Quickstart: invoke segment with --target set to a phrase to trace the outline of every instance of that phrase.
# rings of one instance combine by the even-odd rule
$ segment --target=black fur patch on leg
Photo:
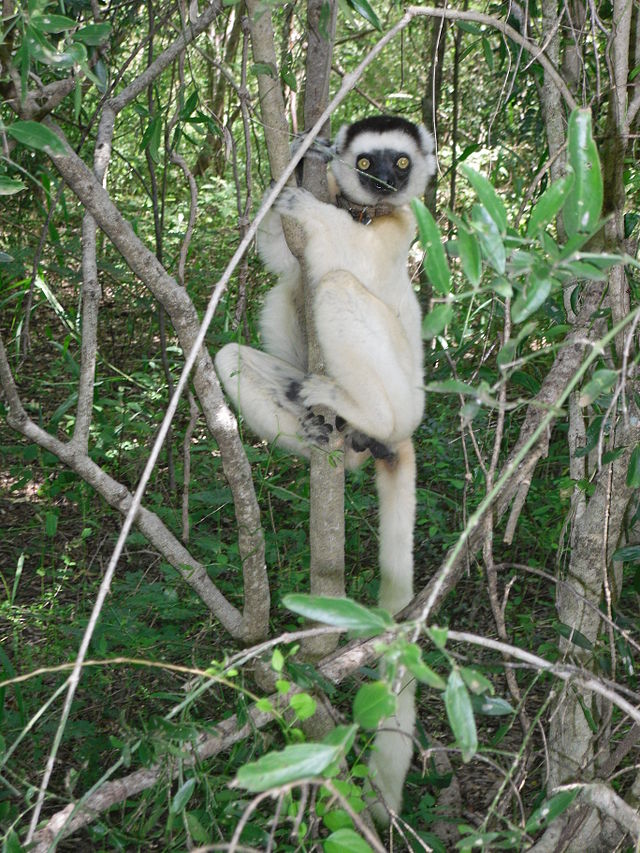
[[[394,453],[391,448],[379,441],[358,431],[352,431],[350,435],[350,440],[352,448],[357,452],[361,452],[368,450],[375,459],[383,459],[390,460],[394,457]]]
[[[302,383],[297,380],[292,380],[289,384],[286,390],[285,395],[288,400],[292,402],[300,402],[301,400],[300,394],[302,387]]]
[[[395,453],[386,445],[374,439],[370,439],[369,449],[374,459],[378,459],[382,460],[391,461],[395,459]]]

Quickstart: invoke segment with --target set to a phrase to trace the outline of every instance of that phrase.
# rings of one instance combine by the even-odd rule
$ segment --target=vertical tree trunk
[[[312,451],[311,466],[310,550],[311,591],[316,594],[344,596],[344,468],[324,451]],[[289,133],[279,76],[270,14],[258,6],[256,0],[248,0],[253,51],[255,62],[273,68],[273,75],[259,75],[261,107],[272,174],[277,178],[289,159]],[[305,126],[310,129],[327,105],[332,52],[337,8],[335,1],[308,0],[308,40],[305,94]],[[321,161],[309,158],[305,161],[304,186],[319,198],[327,198],[326,167]],[[306,286],[306,315],[309,344],[309,370],[322,373],[322,359],[315,337],[310,310],[310,291]],[[321,657],[335,647],[338,638],[323,636],[307,642],[304,650],[309,657]],[[302,236],[298,230],[286,227],[285,231],[291,250],[301,262],[304,270]]]
[[[344,564],[344,466],[341,459],[334,454],[330,456],[326,450],[312,450],[310,465],[310,585],[312,594],[338,596],[345,595]],[[309,0],[307,8],[307,37],[308,41],[304,109],[305,130],[311,129],[326,107],[328,100],[332,52],[335,33],[337,4],[334,0]],[[305,274],[305,298],[308,339],[309,369],[312,373],[324,373],[323,358],[316,337],[312,314],[313,286]],[[317,197],[327,199],[326,166],[318,159],[310,158],[305,161],[304,186]],[[309,639],[302,645],[305,655],[314,658],[322,657],[336,647],[338,636],[325,635]],[[330,123],[323,130],[323,135],[330,136]],[[328,451],[337,445],[334,431],[334,438]],[[328,16],[322,12],[328,6]],[[333,413],[327,412],[327,417],[333,417]]]
[[[637,421],[624,417],[619,402],[610,414],[612,424],[606,449],[625,449],[615,461],[590,471],[598,460],[575,457],[576,444],[584,443],[584,413],[573,398],[570,408],[570,433],[571,477],[576,480],[591,476],[596,488],[589,499],[583,491],[577,492],[572,503],[573,519],[571,553],[565,585],[558,585],[556,604],[560,622],[578,631],[595,646],[603,632],[599,609],[604,596],[608,616],[620,592],[619,585],[611,576],[611,557],[621,537],[624,518],[632,493],[625,480],[632,450],[639,438]],[[549,789],[569,781],[587,781],[596,775],[597,767],[608,755],[610,707],[602,702],[596,702],[592,694],[568,685],[561,695],[550,722],[549,737],[550,770],[548,783]],[[623,218],[625,198],[622,172],[627,143],[625,134],[626,104],[631,6],[617,1],[614,5],[609,57],[609,102],[605,143],[602,148],[604,187],[603,212],[611,216],[602,231],[608,249],[623,251]],[[630,313],[629,293],[624,268],[618,265],[610,271],[606,297],[614,324]],[[576,851],[608,849],[602,835],[602,822],[597,810],[591,810],[566,849]],[[551,156],[560,151],[564,134],[553,89],[544,82],[542,104]],[[576,83],[577,68],[582,67],[578,49],[587,49],[578,42],[584,20],[584,7],[574,2],[572,19],[574,40],[565,51],[563,68],[569,83]],[[548,52],[555,65],[559,62],[556,4],[543,2],[545,34],[548,38]],[[560,643],[561,652],[586,666],[592,666],[593,653],[563,638]],[[629,332],[620,332],[611,356],[619,368]],[[552,175],[557,175],[562,166],[560,156],[552,167]],[[566,305],[569,320],[575,319],[570,305]],[[615,649],[611,646],[612,667],[615,667]],[[598,726],[598,736],[592,730],[594,720]]]

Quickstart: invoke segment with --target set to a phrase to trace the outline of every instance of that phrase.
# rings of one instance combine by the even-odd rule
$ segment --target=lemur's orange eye
[[[396,162],[397,167],[403,170],[407,169],[410,164],[410,159],[406,156],[400,156]]]
[[[371,164],[369,159],[365,157],[360,157],[357,161],[357,168],[360,170],[365,171],[369,169]]]

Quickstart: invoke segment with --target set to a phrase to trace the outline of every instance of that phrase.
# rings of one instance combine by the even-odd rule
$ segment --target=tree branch
[[[489,15],[473,11],[464,11],[447,8],[438,8],[409,6],[406,13],[410,17],[424,16],[445,18],[454,21],[468,21],[488,26],[501,32],[532,55],[533,59],[541,65],[562,95],[569,108],[573,109],[578,105],[554,64],[549,60],[540,46],[526,38],[504,21]]]
[[[46,826],[39,830],[34,839],[38,842],[33,853],[44,853],[59,833],[66,837],[96,819],[100,813],[114,805],[150,788],[164,777],[175,778],[179,771],[178,761],[175,765],[164,763],[137,771],[119,780],[104,783],[97,791],[91,791],[75,805],[71,804],[51,818]],[[492,650],[506,658],[512,658],[537,671],[545,671],[562,680],[574,683],[605,697],[640,724],[640,711],[616,692],[615,687],[580,668],[563,664],[553,664],[538,656],[514,646],[467,632],[448,631],[448,641],[469,644]],[[250,737],[273,720],[272,713],[259,711],[254,704],[249,710],[247,723],[240,726],[236,715],[215,724],[216,735],[201,735],[194,746],[182,745],[193,756],[182,763],[189,765],[213,757],[246,737]],[[390,634],[364,641],[353,641],[318,664],[318,672],[335,683],[340,683],[364,665],[370,664],[378,655],[379,644],[392,639],[394,635]],[[282,698],[278,693],[268,698],[277,707]],[[246,650],[247,658],[260,651],[261,645],[254,650]],[[292,685],[291,692],[297,692],[300,688]]]
[[[9,404],[8,424],[37,445],[51,452],[80,476],[105,499],[108,504],[124,515],[132,503],[132,496],[128,489],[105,473],[76,442],[62,442],[29,419],[21,403],[9,365],[3,343],[0,337],[0,382]],[[194,559],[187,550],[155,514],[141,506],[135,522],[145,536],[181,575],[187,584],[191,586],[211,612],[233,636],[242,636],[243,615],[230,604],[210,579],[204,566]]]
[[[201,402],[208,426],[220,448],[224,473],[232,490],[239,531],[239,549],[243,565],[245,601],[241,638],[251,641],[266,635],[269,604],[265,591],[268,586],[264,561],[264,544],[259,512],[251,477],[250,468],[239,437],[235,420],[224,401],[208,350],[199,347],[195,354],[194,386]],[[79,157],[69,147],[67,156],[52,155],[52,160],[72,190],[114,244],[132,270],[145,284],[164,307],[176,330],[184,353],[189,354],[196,343],[200,327],[198,315],[187,293],[166,271],[154,255],[140,240],[96,178]],[[230,267],[225,279],[217,285],[215,305],[230,274]],[[61,135],[52,122],[46,122]]]

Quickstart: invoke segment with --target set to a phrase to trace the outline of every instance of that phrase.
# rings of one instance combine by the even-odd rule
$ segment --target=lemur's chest
[[[375,217],[368,225],[357,221],[344,209],[333,221],[334,228],[326,229],[320,225],[314,229],[309,229],[305,253],[308,267],[317,282],[329,272],[344,270],[350,273],[362,283],[365,288],[389,305],[401,302],[408,286],[407,264],[408,252],[413,236],[413,222],[401,214],[397,213]]]

